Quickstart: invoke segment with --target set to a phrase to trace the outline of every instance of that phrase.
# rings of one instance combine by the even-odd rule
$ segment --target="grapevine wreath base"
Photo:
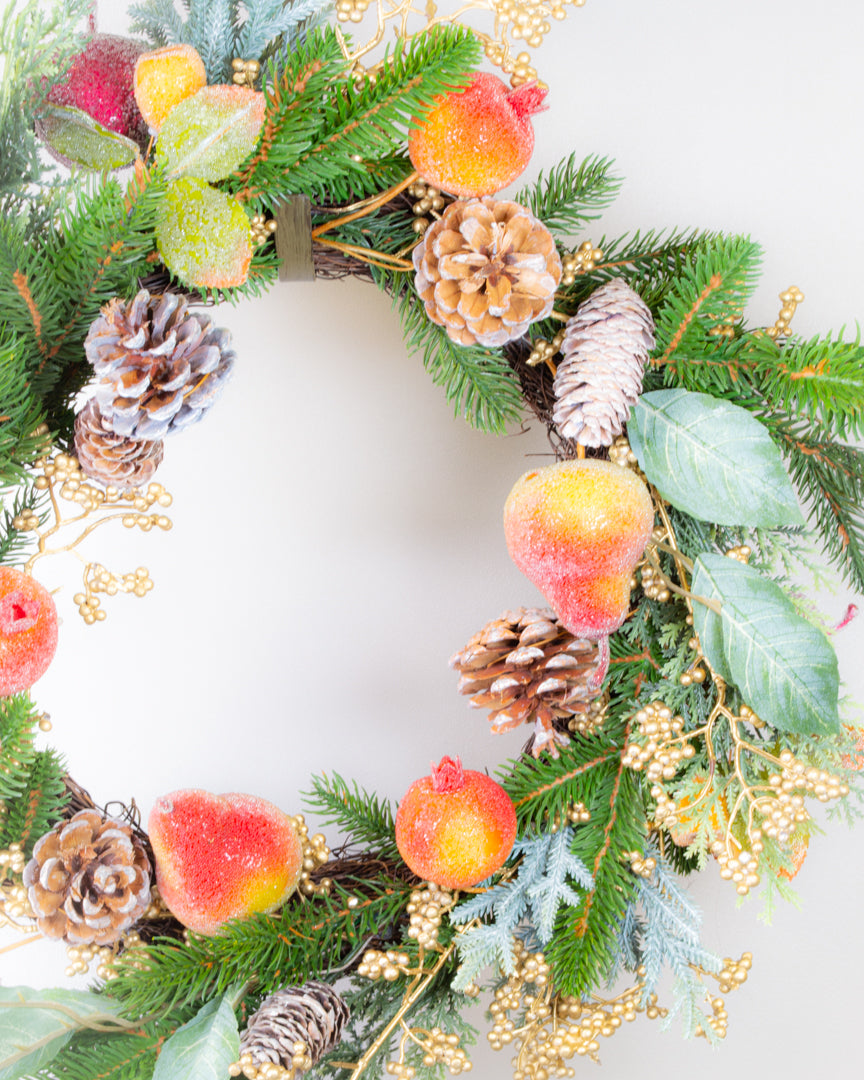
[[[557,4],[496,5],[493,29],[473,31],[434,14],[411,30],[409,5],[379,3],[370,49],[345,35],[369,5],[340,0],[331,25],[317,3],[184,1],[184,17],[153,0],[132,11],[140,43],[77,32],[91,5],[72,1],[12,11],[0,28],[11,67],[0,158],[0,475],[8,496],[0,536],[0,911],[4,925],[66,944],[71,973],[91,973],[90,990],[0,988],[0,1077],[287,1078],[309,1071],[343,1077],[470,1069],[468,1004],[479,995],[488,1003],[487,1041],[512,1059],[517,1080],[572,1075],[576,1057],[598,1058],[602,1041],[639,1016],[673,1022],[713,1043],[727,1032],[727,995],[748,980],[750,953],[724,959],[708,949],[683,879],[699,869],[718,874],[741,896],[785,897],[808,852],[820,803],[852,820],[864,733],[839,712],[839,670],[831,640],[855,615],[827,627],[790,583],[820,552],[857,591],[864,585],[860,507],[864,492],[862,347],[835,334],[804,342],[790,328],[801,293],[790,287],[773,327],[745,321],[761,253],[748,238],[697,232],[602,238],[588,228],[619,187],[607,160],[572,156],[530,185],[511,184],[531,156],[532,118],[547,97],[528,53],[565,9]],[[489,717],[492,732],[523,731],[524,751],[491,777],[447,747],[395,805],[332,772],[312,777],[304,806],[338,841],[252,793],[219,795],[193,788],[164,793],[151,808],[97,803],[35,735],[52,727],[31,690],[64,642],[54,598],[38,581],[48,556],[70,551],[111,520],[143,533],[169,531],[171,496],[158,478],[166,444],[207,415],[244,359],[219,321],[218,302],[291,280],[351,275],[368,279],[392,298],[408,342],[469,424],[495,434],[529,414],[547,430],[552,453],[514,482],[503,516],[511,559],[544,597],[544,606],[520,607],[508,596],[451,658],[456,689]],[[116,593],[145,597],[154,584],[143,567],[124,574],[87,561],[79,592],[57,598],[62,619],[78,613],[97,635]],[[72,168],[51,178],[39,146]],[[382,59],[370,50],[392,25],[398,32]]]

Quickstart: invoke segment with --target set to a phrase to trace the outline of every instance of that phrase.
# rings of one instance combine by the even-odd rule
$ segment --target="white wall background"
[[[361,283],[278,286],[266,299],[216,314],[234,332],[239,358],[236,377],[206,423],[170,441],[160,478],[175,495],[173,533],[140,537],[119,528],[96,534],[88,551],[117,571],[147,564],[158,586],[146,600],[109,600],[107,623],[85,628],[70,598],[78,587],[74,561],[44,567],[43,581],[63,587],[57,599],[63,621],[58,657],[34,694],[56,723],[50,739],[68,755],[70,772],[100,801],[135,798],[145,816],[157,795],[183,786],[254,792],[295,813],[311,772],[334,770],[395,799],[443,753],[460,754],[468,767],[490,767],[519,752],[523,734],[491,737],[485,717],[457,696],[447,657],[500,610],[538,599],[507,558],[500,525],[502,503],[516,478],[547,449],[541,431],[496,438],[469,431],[403,344],[387,299]],[[774,323],[780,291],[795,282],[807,296],[794,324],[803,335],[854,324],[864,311],[864,222],[859,201],[864,106],[860,70],[864,9],[838,0],[728,0],[720,5],[681,0],[591,0],[558,25],[534,60],[550,86],[549,111],[536,118],[537,148],[531,174],[571,152],[613,155],[627,180],[622,195],[590,237],[655,226],[695,226],[750,233],[766,248],[764,281],[751,308],[752,322]],[[729,999],[730,1036],[718,1052],[640,1019],[600,1049],[614,1077],[647,1067],[652,1074],[756,1077],[770,1067],[795,1080],[814,1071],[855,1073],[861,1044],[857,975],[864,960],[860,905],[864,834],[836,826],[814,843],[797,881],[804,910],[782,909],[769,929],[758,921],[758,897],[737,908],[733,890],[710,868],[693,887],[705,914],[705,941],[724,955],[754,952],[751,980]],[[64,949],[39,944],[2,957],[4,984],[63,982]],[[864,699],[860,623],[836,639],[849,692]],[[478,1079],[509,1075],[509,1056],[481,1048],[473,1054]],[[851,597],[843,588],[818,598],[831,620],[838,621]],[[119,31],[126,25],[120,5],[102,5],[101,29]]]

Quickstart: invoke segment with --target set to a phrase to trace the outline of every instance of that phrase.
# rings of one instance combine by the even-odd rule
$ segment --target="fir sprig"
[[[303,794],[304,803],[309,810],[318,815],[323,825],[336,825],[346,842],[360,844],[385,858],[398,858],[395,836],[395,822],[393,810],[388,800],[383,799],[360,788],[356,781],[350,783],[334,773],[329,776],[321,775],[312,777],[312,791]]]
[[[621,179],[611,174],[613,162],[609,159],[591,155],[578,164],[576,155],[572,154],[544,175],[541,170],[535,183],[520,190],[513,200],[525,206],[554,233],[570,236],[588,222],[599,218],[602,210],[614,200],[621,186]]]

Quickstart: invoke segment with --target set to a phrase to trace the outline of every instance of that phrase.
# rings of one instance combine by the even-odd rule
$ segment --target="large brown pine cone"
[[[487,198],[452,202],[440,219],[427,230],[421,242],[414,248],[415,285],[431,320],[444,328],[452,340],[464,345],[500,346],[523,335],[531,322],[549,315],[563,268],[551,232],[526,208],[514,202]]]
[[[451,658],[450,665],[460,672],[459,692],[470,696],[473,707],[489,708],[493,733],[506,731],[533,720],[535,728],[531,749],[536,758],[545,749],[556,755],[556,745],[564,745],[570,740],[555,721],[564,721],[586,711],[588,704],[600,695],[603,686],[594,685],[599,659],[597,643],[577,638],[559,623],[554,613],[548,610],[521,608],[515,611],[506,611],[476,634],[463,649]]]
[[[25,867],[23,879],[40,932],[47,937],[60,938],[71,944],[111,945],[139,919],[150,903],[151,867],[143,845],[129,826],[104,816],[96,809],[85,809],[59,824],[36,843],[31,861]]]
[[[649,308],[637,293],[622,279],[614,279],[592,293],[579,307],[576,314],[568,321],[561,349],[564,358],[558,366],[554,384],[556,400],[553,415],[554,422],[561,436],[591,447],[609,446],[622,431],[631,409],[641,393],[644,369],[655,342],[653,319]]]
[[[152,296],[143,288],[128,305],[118,297],[108,303],[90,327],[85,343],[85,352],[98,378],[94,394],[105,422],[116,434],[138,439],[155,440],[197,421],[214,402],[232,370],[235,357],[228,329],[212,328],[209,315],[189,312],[186,298],[170,293]]]
[[[95,399],[90,399],[75,419],[74,434],[75,452],[84,474],[107,487],[112,485],[124,491],[143,485],[151,480],[163,458],[163,442],[159,440],[132,439],[115,433],[106,422]]]
[[[322,1056],[338,1044],[350,1013],[345,1003],[330,985],[317,981],[310,981],[301,986],[286,987],[269,996],[249,1019],[240,1044],[240,1064],[244,1077],[259,1075],[259,1067],[272,1063],[285,1069],[284,1076],[293,1076],[297,1070],[296,1043],[303,1043],[305,1049],[299,1071],[305,1071],[315,1065]]]

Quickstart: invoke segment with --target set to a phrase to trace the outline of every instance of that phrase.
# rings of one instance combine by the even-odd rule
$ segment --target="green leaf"
[[[767,429],[744,408],[706,394],[670,389],[643,394],[633,409],[627,436],[644,472],[668,503],[698,519],[718,524],[768,528],[803,524],[804,520],[796,500],[792,483],[782,464],[781,456]]]
[[[100,995],[82,991],[52,989],[38,990],[25,987],[0,988],[0,1080],[17,1080],[40,1069],[55,1057],[75,1032],[93,1022],[110,1023],[121,1006]]]
[[[37,134],[64,163],[71,166],[77,165],[95,171],[120,169],[131,165],[139,155],[139,148],[134,141],[103,126],[82,110],[72,107],[51,105],[40,114],[37,124]]]
[[[204,1005],[194,1018],[178,1029],[165,1043],[157,1061],[152,1080],[225,1080],[229,1067],[239,1057],[239,1040],[238,1025],[231,1002],[229,993]]]
[[[694,625],[709,663],[719,675],[739,688],[747,701],[765,722],[780,730],[806,734],[839,734],[838,698],[839,682],[837,657],[825,634],[797,614],[791,601],[781,588],[752,568],[722,555],[704,554],[698,558],[692,585],[693,594],[721,604],[720,614],[701,603],[694,603]]]
[[[158,143],[158,160],[166,165],[170,179],[187,176],[216,182],[228,176],[253,150],[264,119],[265,99],[262,93],[241,86],[207,86],[177,104],[170,112],[162,128]]]

